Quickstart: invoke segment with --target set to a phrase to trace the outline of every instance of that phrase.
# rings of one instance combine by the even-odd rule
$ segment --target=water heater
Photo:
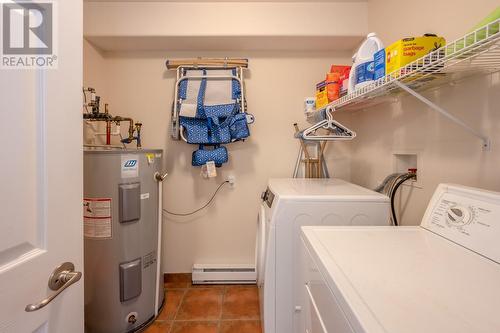
[[[138,331],[155,318],[155,295],[158,290],[158,307],[164,303],[163,280],[161,278],[157,289],[157,282],[158,190],[158,184],[154,176],[156,172],[161,172],[162,150],[96,150],[84,150],[84,189],[83,212],[84,219],[85,309],[85,333],[121,333]]]

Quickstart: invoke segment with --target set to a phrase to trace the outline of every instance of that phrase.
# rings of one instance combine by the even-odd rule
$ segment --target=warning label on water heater
[[[111,204],[111,198],[84,198],[83,205],[84,233],[84,237],[89,238],[108,239],[112,238],[112,227]]]

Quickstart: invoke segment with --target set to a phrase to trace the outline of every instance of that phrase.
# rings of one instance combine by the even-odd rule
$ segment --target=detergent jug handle
[[[375,32],[372,32],[367,35],[367,39],[371,39],[372,40],[377,44],[377,48],[380,49],[384,48],[384,46],[381,40],[377,35]]]

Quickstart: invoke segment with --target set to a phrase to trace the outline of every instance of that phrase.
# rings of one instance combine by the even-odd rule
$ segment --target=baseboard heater
[[[192,283],[195,284],[255,284],[257,276],[255,267],[250,265],[218,265],[194,264],[192,270]]]

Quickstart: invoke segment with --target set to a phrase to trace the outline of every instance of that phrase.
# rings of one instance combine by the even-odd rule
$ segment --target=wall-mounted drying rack
[[[316,120],[326,118],[329,112],[336,112],[340,110],[354,110],[363,108],[387,101],[387,98],[402,92],[407,92],[420,100],[433,110],[438,112],[481,140],[483,150],[490,150],[490,139],[484,134],[468,125],[458,118],[421,95],[420,91],[460,81],[470,76],[480,74],[487,74],[500,71],[500,18],[488,24],[467,34],[462,37],[383,77],[366,86],[336,100],[322,108],[308,114],[308,118]]]
[[[355,139],[356,133],[333,119],[332,111],[326,110],[326,118],[305,129],[300,131],[297,124],[294,125],[296,131],[295,136],[301,143],[294,170],[293,179],[298,177],[301,162],[304,162],[304,174],[305,178],[329,178],[329,173],[327,165],[323,157],[327,143],[331,141],[345,141]],[[316,149],[316,156],[312,158],[307,146],[313,142]],[[327,132],[318,134],[318,131]]]
[[[166,66],[169,70],[173,69],[177,69],[179,67],[202,68],[233,68],[237,68],[239,67],[244,68],[248,68],[248,59],[242,58],[195,58],[191,59],[175,59],[166,61]]]
[[[218,58],[195,58],[193,59],[183,59],[167,60],[166,65],[167,69],[171,70],[175,69],[177,73],[176,76],[176,81],[174,89],[174,95],[175,101],[173,102],[171,120],[171,135],[173,139],[187,141],[183,134],[183,132],[179,122],[179,118],[183,101],[179,95],[180,85],[187,80],[236,80],[239,84],[241,88],[241,97],[236,100],[239,105],[239,109],[241,113],[246,113],[246,103],[244,83],[244,69],[248,68],[248,59]],[[235,73],[230,75],[228,74],[214,75],[210,74],[204,75],[192,75],[194,74],[185,75],[191,70],[202,70],[200,69],[221,70],[236,69]],[[248,119],[249,123],[253,122],[253,119]]]

